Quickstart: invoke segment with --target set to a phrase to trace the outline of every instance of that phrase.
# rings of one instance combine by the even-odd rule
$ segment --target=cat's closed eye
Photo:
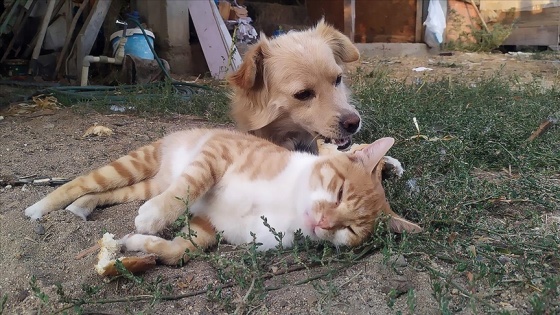
[[[336,204],[339,205],[341,203],[343,195],[343,186],[341,186],[338,193],[337,200]]]
[[[346,226],[346,230],[347,228],[352,234],[357,235],[357,234],[351,226]]]

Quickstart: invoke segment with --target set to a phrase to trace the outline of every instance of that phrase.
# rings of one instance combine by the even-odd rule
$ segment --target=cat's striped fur
[[[252,241],[251,232],[255,233],[263,249],[273,248],[278,243],[262,221],[261,216],[265,216],[272,227],[285,234],[283,245],[290,246],[295,232],[299,230],[314,239],[324,239],[338,245],[356,246],[368,237],[381,213],[391,215],[390,226],[395,231],[420,232],[420,227],[399,217],[391,211],[381,185],[380,160],[393,143],[392,138],[383,138],[355,153],[342,153],[322,156],[290,151],[258,137],[224,129],[193,129],[175,133],[122,157],[111,163],[65,184],[25,210],[25,214],[35,220],[50,212],[64,207],[84,219],[98,206],[138,200],[148,200],[140,207],[135,223],[137,233],[126,236],[121,241],[128,249],[157,254],[164,263],[175,264],[182,258],[186,249],[192,250],[196,247],[188,240],[178,237],[170,241],[149,234],[156,234],[178,218],[185,210],[184,199],[188,201],[193,218],[188,226],[197,234],[192,238],[199,247],[205,248],[214,244],[216,231],[223,231],[224,238],[231,243],[238,244]]]

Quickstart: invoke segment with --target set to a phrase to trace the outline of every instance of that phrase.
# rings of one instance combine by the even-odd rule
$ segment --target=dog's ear
[[[244,90],[248,90],[253,88],[263,81],[264,56],[268,48],[268,40],[264,34],[260,34],[260,39],[257,43],[251,46],[244,56],[243,61],[239,68],[233,73],[227,77],[227,81],[234,86]]]
[[[333,27],[325,22],[323,17],[318,23],[315,30],[327,43],[331,48],[334,54],[337,59],[337,61],[346,63],[353,62],[359,60],[360,54],[356,46],[351,42],[349,38],[342,33],[337,30]]]

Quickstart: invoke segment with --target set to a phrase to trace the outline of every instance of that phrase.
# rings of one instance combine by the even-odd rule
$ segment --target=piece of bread
[[[338,146],[336,144],[330,143],[325,143],[323,139],[318,139],[317,142],[318,150],[318,154],[321,155],[325,155],[344,152],[338,150]],[[352,144],[349,149],[345,152],[351,153],[362,149],[368,145],[369,144]]]
[[[110,233],[105,233],[102,238],[98,242],[100,249],[98,255],[98,262],[95,266],[96,271],[103,276],[114,276],[119,274],[114,262],[117,260],[121,261],[125,268],[132,273],[136,273],[145,271],[155,266],[156,264],[156,255],[135,256],[115,258],[120,250],[120,244],[114,239],[114,235]]]

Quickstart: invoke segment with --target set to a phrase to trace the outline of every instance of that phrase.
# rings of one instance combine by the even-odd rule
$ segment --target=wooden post
[[[198,0],[188,0],[188,7],[199,38],[208,67],[213,77],[219,79],[223,79],[228,72],[234,71],[238,68],[242,61],[239,53],[234,45],[234,41],[231,37],[215,3],[213,0],[202,1]]]
[[[423,41],[423,2],[424,0],[417,0],[416,5],[416,13],[415,34],[415,42],[418,43],[424,42]]]
[[[84,57],[89,54],[91,50],[111,4],[112,0],[97,0],[94,5],[88,17],[78,35],[75,42],[76,47],[76,66],[77,78],[81,78],[82,66],[82,62]]]
[[[38,35],[37,42],[33,51],[31,61],[30,59],[28,74],[32,75],[35,71],[35,65],[39,56],[43,43],[46,32],[53,12],[55,8],[56,0],[49,0],[46,12],[41,25]]]
[[[57,60],[55,71],[53,74],[53,77],[56,77],[58,74],[62,65],[62,64],[66,57],[66,53],[70,43],[73,36],[74,30],[78,20],[82,13],[85,8],[89,3],[89,1],[84,0],[73,18],[68,30],[66,39],[59,56]]]

